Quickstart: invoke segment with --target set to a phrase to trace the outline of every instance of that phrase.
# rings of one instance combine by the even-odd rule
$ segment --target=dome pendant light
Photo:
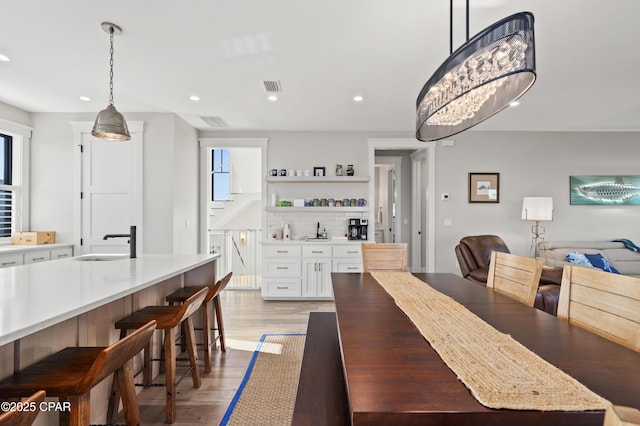
[[[533,16],[530,12],[521,12],[500,20],[469,39],[469,0],[466,1],[467,41],[446,59],[424,86],[417,99],[416,118],[416,139],[423,141],[433,141],[445,138],[461,132],[480,123],[508,106],[512,102],[520,97],[532,86],[536,79]],[[451,51],[453,34],[452,26],[453,0],[450,0],[450,25]]]
[[[96,119],[91,134],[97,138],[111,140],[130,140],[130,136],[126,122],[122,114],[118,112],[113,104],[113,42],[114,34],[121,34],[122,30],[119,26],[108,22],[104,22],[100,25],[110,36],[110,67],[109,104],[104,110],[100,111]]]

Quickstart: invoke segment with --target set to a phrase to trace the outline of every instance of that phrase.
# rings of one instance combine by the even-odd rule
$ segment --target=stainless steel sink
[[[75,257],[72,259],[79,261],[111,261],[125,259],[130,256],[126,254],[88,254]]]

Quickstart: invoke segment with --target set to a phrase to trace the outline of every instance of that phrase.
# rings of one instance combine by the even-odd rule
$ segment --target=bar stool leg
[[[226,353],[226,346],[224,334],[224,330],[223,319],[222,315],[221,304],[219,296],[215,296],[213,300],[214,309],[216,314],[216,319],[218,332],[220,343],[221,351]]]
[[[90,392],[88,392],[78,397],[71,397],[67,399],[60,398],[61,401],[68,401],[70,404],[70,411],[61,411],[59,416],[60,420],[60,426],[84,426],[90,424]]]
[[[184,322],[186,323],[186,333],[185,340],[187,345],[187,349],[189,357],[194,388],[200,388],[201,384],[200,375],[197,360],[197,351],[196,346],[195,335],[192,318],[188,317]]]
[[[114,380],[121,395],[123,404],[123,409],[127,426],[128,425],[140,425],[141,423],[134,383],[133,366],[132,360],[128,360],[121,368],[117,369],[114,375]]]
[[[176,390],[175,379],[176,371],[175,328],[171,328],[164,331],[164,343],[165,369],[166,405],[166,422],[170,424],[175,423],[176,413]]]
[[[145,347],[143,354],[143,383],[148,385],[152,383],[153,372],[152,361],[152,345],[153,337]]]
[[[204,302],[201,307],[202,321],[203,342],[204,354],[204,369],[205,373],[210,373],[212,369],[211,356],[211,318],[209,310],[209,302]]]

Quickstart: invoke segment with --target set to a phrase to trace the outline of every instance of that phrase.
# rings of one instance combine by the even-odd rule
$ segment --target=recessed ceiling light
[[[10,61],[10,58],[7,56],[3,54],[0,54],[0,61],[6,62]]]
[[[270,95],[269,97],[268,95],[268,100],[272,101],[273,102],[277,101],[278,99],[279,98],[275,95]]]
[[[83,101],[87,102],[91,100],[89,97],[85,96],[80,96],[79,99]]]
[[[516,101],[512,102],[508,105],[511,107],[515,107],[519,105],[520,103],[519,101]]]
[[[191,95],[193,96],[190,96],[190,100],[194,101],[198,101],[200,100],[199,96],[195,95]]]
[[[353,97],[353,101],[356,102],[362,102],[364,99],[364,97],[360,95],[357,95]]]

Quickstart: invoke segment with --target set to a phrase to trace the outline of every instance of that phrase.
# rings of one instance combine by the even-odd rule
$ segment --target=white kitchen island
[[[143,254],[134,259],[126,258],[103,261],[83,261],[72,258],[0,269],[0,377],[5,377],[17,370],[68,346],[106,346],[118,340],[119,331],[114,328],[115,321],[144,306],[165,304],[164,297],[177,288],[187,285],[205,285],[215,278],[216,261],[219,255],[151,255]],[[104,423],[110,380],[106,380],[92,391],[92,423]],[[55,413],[41,413],[36,424],[56,424],[57,420]]]

